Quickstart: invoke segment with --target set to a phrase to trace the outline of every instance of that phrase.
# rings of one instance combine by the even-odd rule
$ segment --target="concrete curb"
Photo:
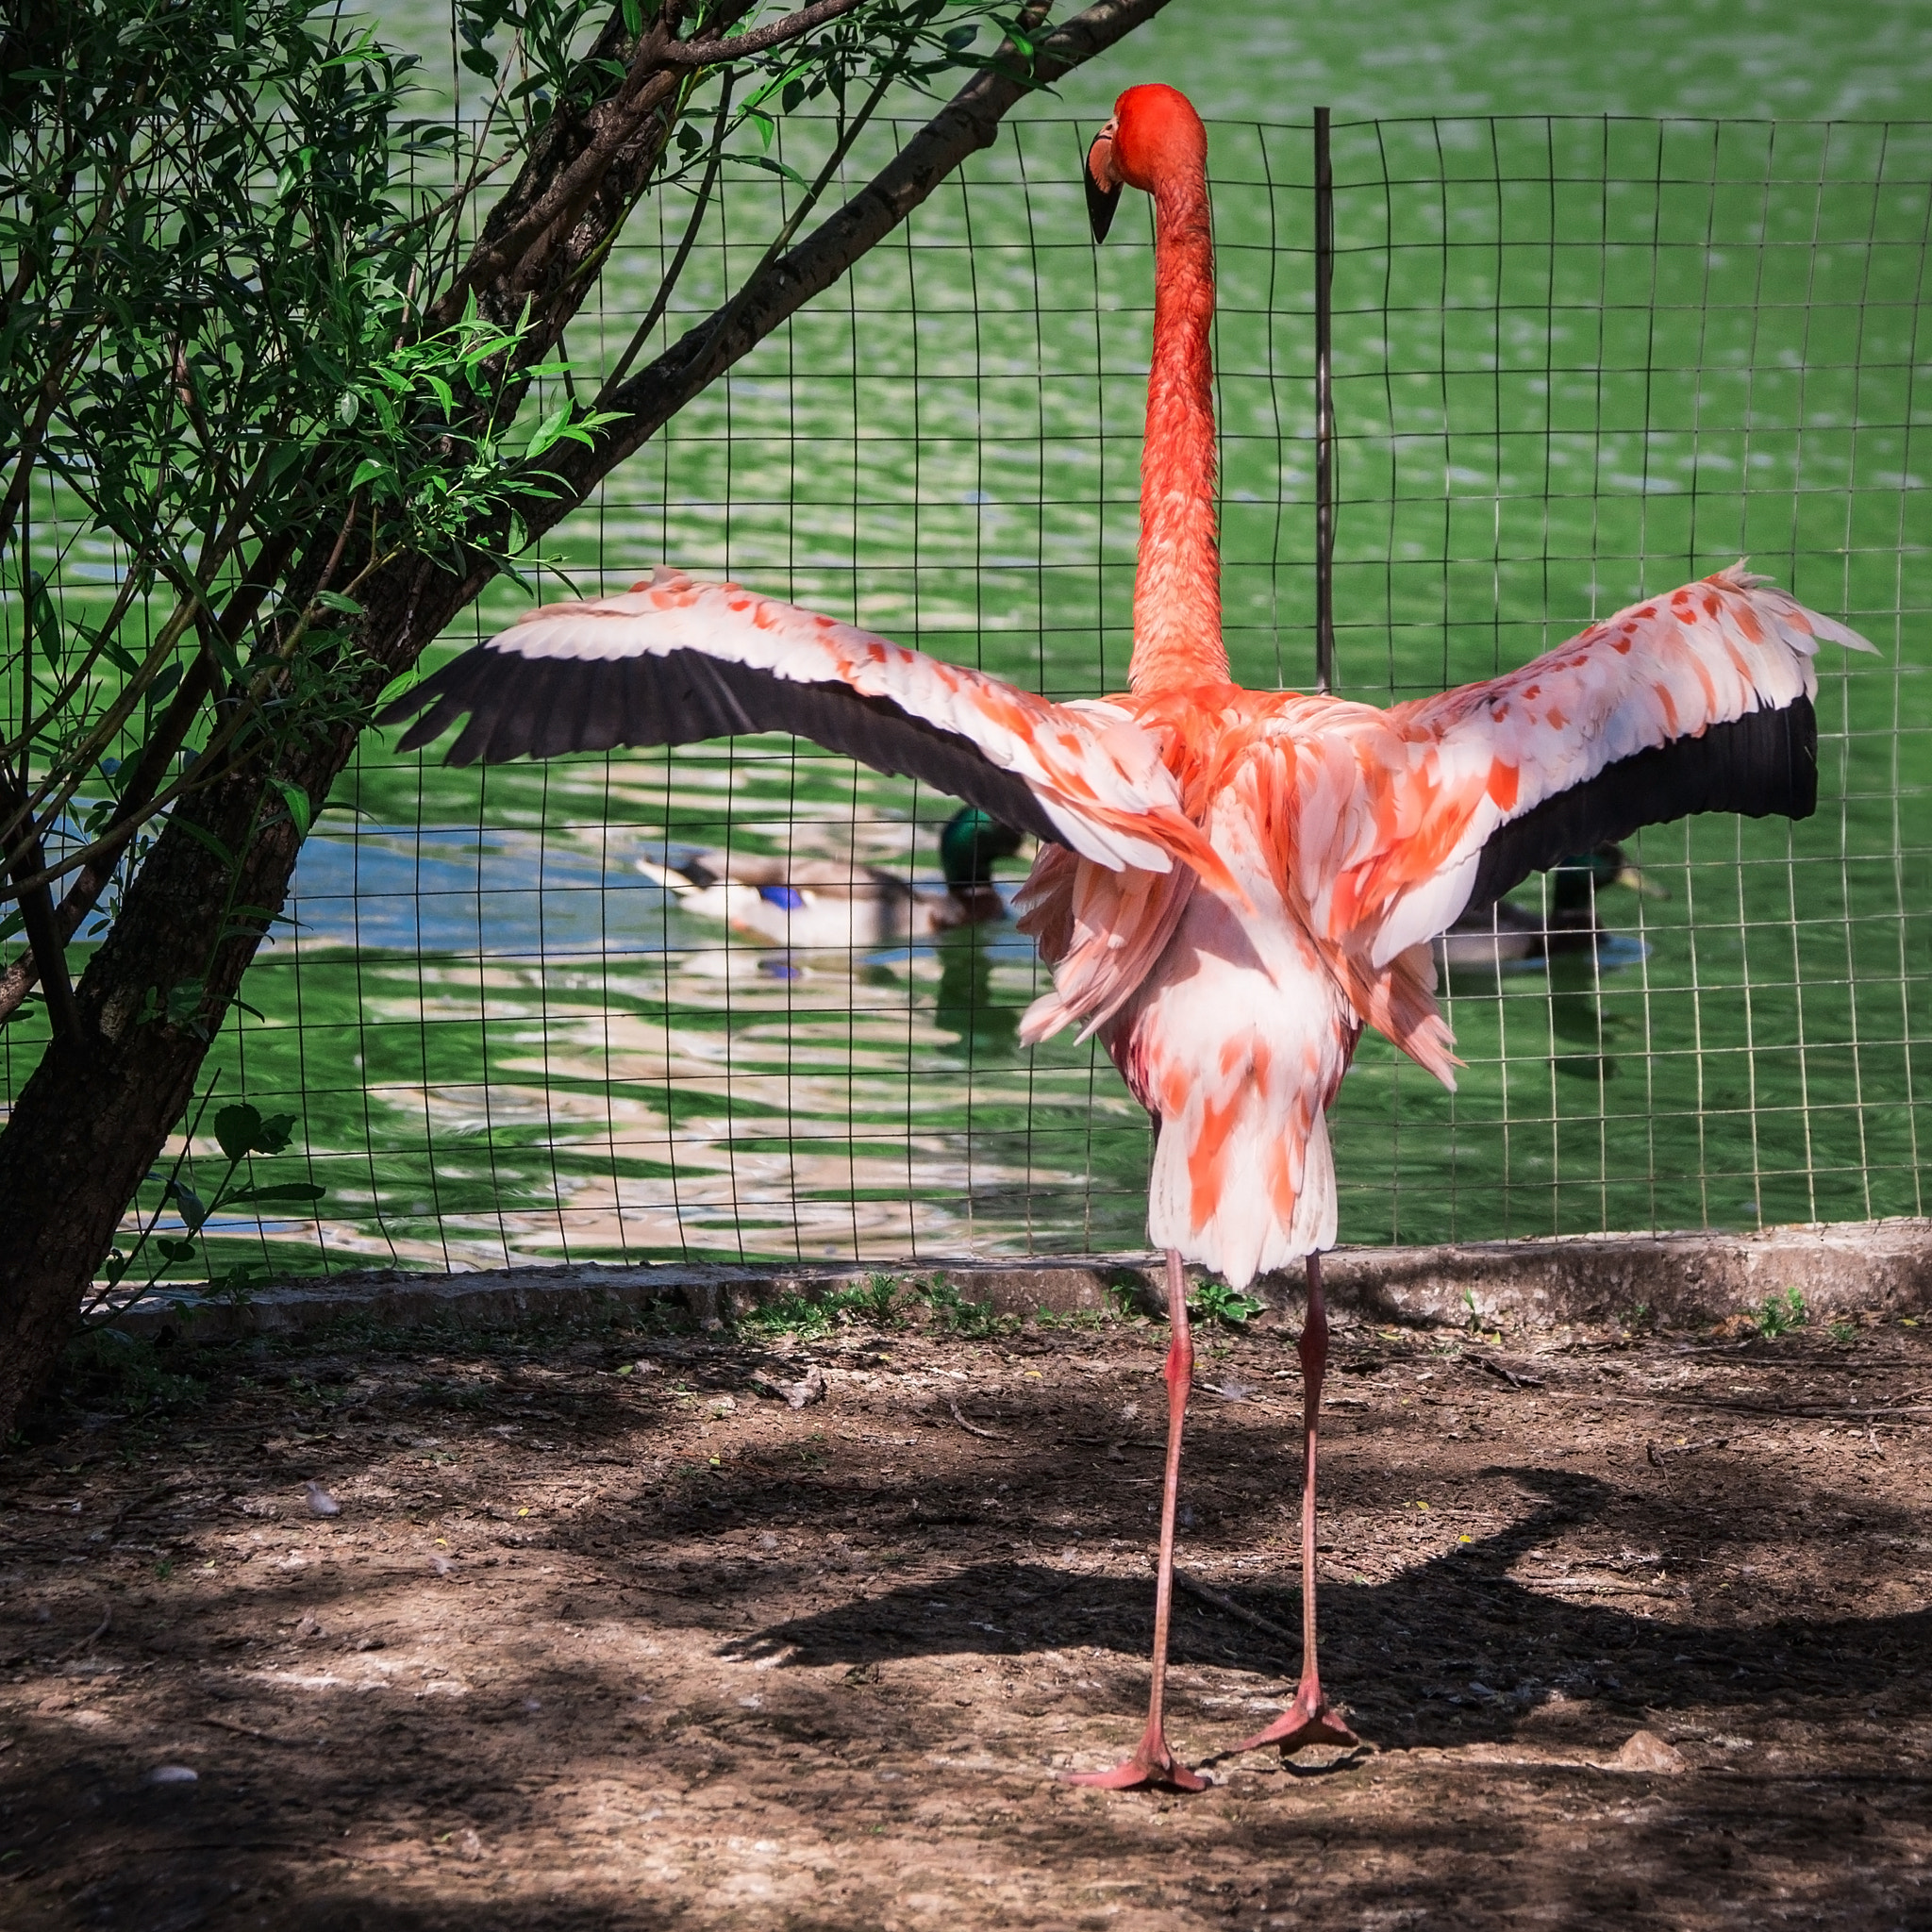
[[[1324,1258],[1330,1303],[1371,1320],[1414,1324],[1465,1322],[1473,1308],[1485,1322],[1530,1329],[1629,1317],[1640,1305],[1668,1326],[1695,1325],[1759,1307],[1772,1293],[1796,1288],[1813,1316],[1865,1311],[1895,1315],[1932,1307],[1932,1219],[1778,1227],[1757,1234],[1604,1235],[1418,1248],[1339,1248]],[[147,1298],[115,1324],[131,1335],[215,1341],[317,1330],[350,1319],[404,1328],[444,1323],[481,1326],[595,1318],[621,1308],[676,1302],[702,1323],[732,1319],[786,1293],[821,1294],[886,1274],[945,1285],[1006,1316],[1099,1310],[1123,1291],[1150,1314],[1166,1307],[1158,1257],[1144,1256],[816,1268],[664,1265],[528,1267],[452,1274],[410,1274],[389,1268],[263,1288],[242,1306]],[[1264,1278],[1256,1291],[1273,1317],[1299,1307],[1300,1273]]]

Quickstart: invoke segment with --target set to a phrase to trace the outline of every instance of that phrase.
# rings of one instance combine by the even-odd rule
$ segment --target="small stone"
[[[478,1833],[473,1828],[464,1828],[455,1839],[452,1848],[457,1857],[465,1861],[477,1861],[483,1857],[483,1843]]]
[[[146,1783],[158,1786],[188,1785],[198,1783],[198,1773],[191,1767],[179,1764],[160,1764],[152,1768],[146,1774]]]
[[[305,1640],[318,1639],[325,1634],[324,1627],[311,1610],[306,1610],[294,1626],[294,1633],[297,1638]]]
[[[325,1487],[310,1479],[306,1485],[308,1506],[312,1515],[318,1518],[328,1519],[339,1517],[341,1512],[340,1504]]]
[[[1638,1729],[1608,1761],[1610,1768],[1657,1774],[1681,1774],[1690,1768],[1688,1761],[1676,1748],[1648,1729]]]

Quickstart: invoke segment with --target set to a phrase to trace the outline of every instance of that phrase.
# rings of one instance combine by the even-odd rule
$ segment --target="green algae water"
[[[1631,850],[1659,897],[1605,892],[1606,953],[1444,987],[1465,1069],[1454,1095],[1368,1038],[1333,1116],[1345,1241],[1410,1241],[1918,1214],[1932,1071],[1926,797],[1932,609],[1926,546],[1926,235],[1932,228],[1932,127],[1913,122],[1608,118],[1590,112],[1587,45],[1564,75],[1532,34],[1518,86],[1465,58],[1453,97],[1337,108],[1336,395],[1341,441],[1337,657],[1341,692],[1381,704],[1518,664],[1604,613],[1740,557],[1870,637],[1876,658],[1820,656],[1821,809],[1802,825],[1712,817],[1646,832]],[[708,847],[882,863],[937,884],[936,837],[953,801],[776,738],[463,774],[404,758],[372,732],[304,855],[285,936],[265,951],[208,1065],[222,1094],[299,1115],[297,1167],[327,1190],[316,1221],[213,1227],[212,1256],[291,1268],[664,1257],[902,1259],[1141,1247],[1148,1128],[1096,1046],[1018,1047],[1017,1017],[1044,983],[1026,941],[998,926],[889,952],[786,954],[693,919],[637,862]],[[1131,207],[1096,253],[1076,175],[1087,122],[1041,102],[851,275],[682,415],[546,542],[546,596],[620,588],[662,559],[747,582],[1064,697],[1116,689],[1126,666],[1151,280],[1144,216]],[[1313,677],[1310,130],[1244,63],[1183,34],[1216,11],[1179,5],[1158,26],[1211,128],[1222,298],[1217,335],[1228,645],[1242,682],[1297,688]],[[681,214],[630,237],[569,347],[584,360],[614,358],[655,290]],[[663,328],[668,341],[709,308],[750,258],[724,227],[701,245]],[[1804,98],[1772,76],[1770,105],[1842,111],[1860,74],[1811,48]],[[512,618],[528,598],[500,584],[450,650]],[[1481,112],[1535,86],[1569,118]],[[1141,76],[1120,49],[1074,103]],[[25,1077],[33,1037],[8,1029],[8,1080]],[[906,126],[854,158],[856,183]],[[803,173],[815,131],[786,129]],[[1899,60],[1925,57],[1901,14]],[[1305,35],[1283,65],[1321,65]]]

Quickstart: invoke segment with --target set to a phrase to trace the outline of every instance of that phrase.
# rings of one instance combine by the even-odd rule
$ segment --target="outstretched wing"
[[[1177,858],[1219,878],[1220,861],[1187,817],[1154,741],[1116,707],[1099,703],[1055,704],[987,675],[935,659],[850,625],[742,590],[660,568],[625,595],[537,608],[502,634],[435,672],[381,712],[380,724],[422,713],[399,741],[404,751],[428,743],[468,711],[469,722],[447,755],[451,764],[677,743],[739,733],[791,731],[888,773],[919,777],[1011,824],[1108,866],[1164,873]]]
[[[1869,651],[1867,641],[1745,572],[1741,564],[1594,624],[1575,639],[1507,675],[1379,711],[1353,706],[1289,728],[1294,738],[1294,868],[1317,934],[1358,952],[1376,969],[1448,926],[1468,906],[1489,903],[1534,871],[1642,827],[1707,809],[1807,817],[1816,805],[1815,652],[1821,639]]]

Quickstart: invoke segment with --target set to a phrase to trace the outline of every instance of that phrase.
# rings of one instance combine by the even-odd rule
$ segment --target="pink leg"
[[[1068,1783],[1117,1790],[1160,1784],[1186,1791],[1206,1790],[1211,1781],[1178,1762],[1165,1738],[1163,1708],[1174,1569],[1174,1546],[1183,1426],[1191,1380],[1193,1355],[1186,1302],[1186,1286],[1178,1251],[1167,1253],[1167,1283],[1172,1340],[1164,1373],[1168,1391],[1169,1431],[1158,1554],[1151,1694],[1145,1731],[1134,1753],[1112,1772],[1063,1774]]]
[[[1302,1515],[1304,1659],[1296,1694],[1291,1707],[1271,1725],[1238,1747],[1242,1751],[1278,1742],[1285,1757],[1307,1744],[1330,1743],[1352,1746],[1361,1742],[1322,1696],[1317,1659],[1316,1573],[1316,1489],[1319,1408],[1327,1351],[1328,1330],[1318,1256],[1310,1254],[1307,1263],[1308,1290],[1307,1319],[1298,1348],[1304,1372],[1305,1462]]]

